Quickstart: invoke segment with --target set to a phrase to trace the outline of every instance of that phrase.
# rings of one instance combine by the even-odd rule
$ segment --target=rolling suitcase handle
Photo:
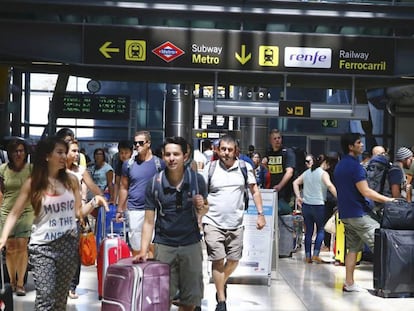
[[[1,268],[0,266],[1,274],[1,283],[2,289],[1,287],[0,293],[3,295],[5,292],[6,291],[5,286],[4,268],[4,263],[3,250],[1,250],[0,255],[0,262]]]
[[[119,236],[118,234],[114,234],[114,224],[115,218],[113,218],[112,220],[111,218],[110,225],[111,230],[110,235],[112,237]],[[126,224],[125,220],[122,221],[123,225],[123,238],[126,242]]]

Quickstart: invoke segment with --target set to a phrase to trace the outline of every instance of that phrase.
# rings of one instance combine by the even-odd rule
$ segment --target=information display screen
[[[123,95],[101,95],[77,93],[68,93],[70,92],[58,95],[56,114],[58,117],[71,118],[96,119],[116,119],[121,120],[129,118],[130,97]]]

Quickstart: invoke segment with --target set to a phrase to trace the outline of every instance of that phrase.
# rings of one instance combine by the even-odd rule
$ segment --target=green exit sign
[[[326,128],[337,128],[338,126],[338,120],[330,120],[324,119],[326,120],[322,120],[322,126]]]

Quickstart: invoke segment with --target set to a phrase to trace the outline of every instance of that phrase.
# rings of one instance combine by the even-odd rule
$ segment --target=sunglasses
[[[310,163],[312,161],[310,160],[305,160],[305,163]]]
[[[137,145],[142,146],[149,141],[134,141],[134,145],[136,146]]]

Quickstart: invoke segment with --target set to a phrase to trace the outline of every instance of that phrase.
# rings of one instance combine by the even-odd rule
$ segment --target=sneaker
[[[312,256],[312,262],[319,263],[317,264],[323,263],[323,260],[318,256]]]
[[[224,301],[219,302],[217,303],[215,311],[227,311],[226,304],[226,302]]]
[[[79,297],[76,293],[75,291],[71,290],[69,292],[69,298],[74,299],[78,299]]]
[[[227,300],[227,284],[225,284],[224,289],[225,300],[226,298]],[[216,296],[216,301],[219,302],[218,298],[218,294],[216,291],[216,295],[215,298]]]
[[[355,283],[351,284],[353,285],[349,285],[345,283],[344,283],[343,287],[343,291],[346,292],[362,292],[366,290],[364,289]]]

